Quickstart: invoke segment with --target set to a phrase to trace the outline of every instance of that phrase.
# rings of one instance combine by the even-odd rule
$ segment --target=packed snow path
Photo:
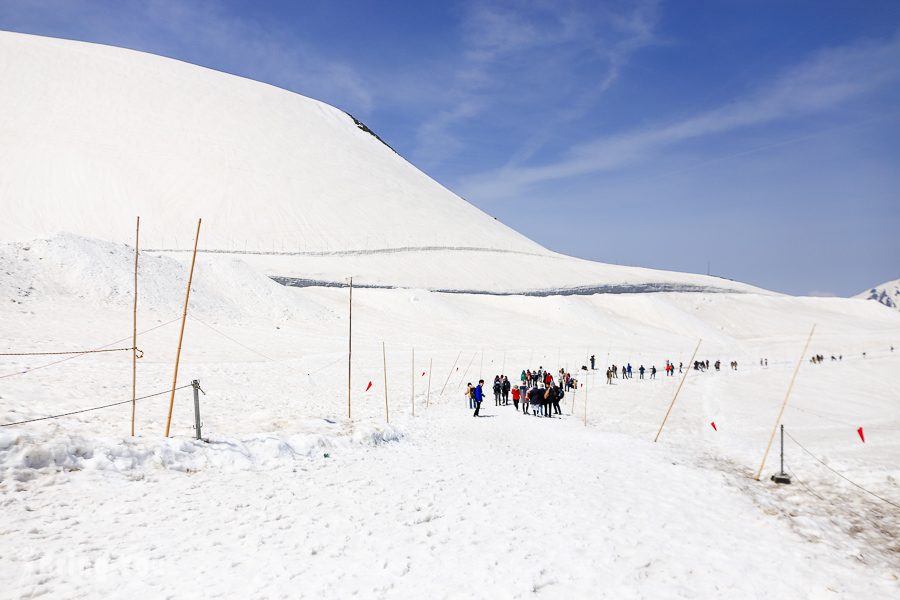
[[[575,416],[550,420],[514,413],[512,406],[495,408],[492,400],[484,403],[485,417],[477,419],[458,406],[432,406],[426,415],[402,424],[408,434],[402,441],[369,448],[333,450],[330,457],[288,459],[278,469],[223,471],[210,469],[191,474],[161,470],[129,477],[95,470],[47,475],[22,484],[2,498],[6,524],[0,534],[0,575],[6,583],[3,597],[246,597],[487,598],[544,596],[553,598],[840,597],[887,598],[898,591],[896,580],[798,536],[781,519],[765,514],[740,488],[737,476],[694,464],[674,447],[583,427]]]

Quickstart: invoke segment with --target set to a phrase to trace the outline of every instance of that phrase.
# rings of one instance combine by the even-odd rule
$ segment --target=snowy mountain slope
[[[882,304],[887,307],[900,310],[900,279],[896,280],[888,281],[865,292],[859,294],[854,298],[860,298],[868,300],[873,300]]]
[[[153,55],[100,45],[0,32],[0,199],[5,217],[0,221],[0,240],[25,242],[63,232],[132,244],[135,215],[142,216],[142,247],[182,251],[191,247],[197,218],[204,218],[199,247],[205,252],[238,254],[267,275],[338,282],[353,274],[363,283],[404,287],[501,292],[570,289],[650,291],[658,290],[763,292],[757,288],[717,278],[615,266],[574,259],[553,253],[495,220],[423,174],[343,112],[317,101],[268,85]]]

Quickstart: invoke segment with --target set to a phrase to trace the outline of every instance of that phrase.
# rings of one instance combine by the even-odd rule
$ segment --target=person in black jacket
[[[505,405],[509,405],[509,396],[511,389],[511,383],[505,375],[502,378],[501,386],[503,403]]]
[[[493,386],[493,390],[495,398],[495,406],[499,406],[501,397],[502,386],[499,374],[498,376],[495,376]]]
[[[552,418],[552,409],[554,404],[558,403],[558,389],[552,382],[544,391],[543,398],[544,401],[543,405],[545,417]]]
[[[538,412],[541,408],[543,404],[543,400],[544,390],[533,386],[528,392],[528,402],[534,416],[537,416]]]
[[[564,389],[554,384],[551,389],[555,390],[555,395],[552,400],[552,407],[555,411],[555,414],[561,415],[560,402],[563,397],[564,397],[565,393]]]

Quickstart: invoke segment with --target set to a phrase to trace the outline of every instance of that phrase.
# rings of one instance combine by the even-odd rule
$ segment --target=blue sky
[[[278,85],[333,104],[359,117],[411,162],[488,213],[554,250],[601,261],[685,271],[711,273],[794,294],[849,295],[900,275],[900,2],[756,1],[529,1],[392,2],[371,0],[216,2],[177,1],[0,0],[1,29],[112,44],[157,53]]]

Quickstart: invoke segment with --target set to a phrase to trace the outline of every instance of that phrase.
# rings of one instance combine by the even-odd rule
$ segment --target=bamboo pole
[[[387,376],[386,361],[386,357],[385,342],[382,343],[383,349],[384,378],[384,388],[385,406],[385,410],[386,422],[389,423],[389,410],[388,395]]]
[[[457,386],[460,390],[462,386],[468,372],[468,371],[473,363],[475,358],[478,354],[477,350],[474,354],[462,376],[460,382],[458,386]]]
[[[133,353],[132,386],[132,407],[131,430],[131,436],[134,437],[135,433],[136,399],[136,371],[137,349],[136,343],[137,333],[137,315],[138,293],[138,267],[139,245],[139,236],[140,218],[138,215],[136,227],[134,275],[134,299],[133,322],[133,345],[132,349]]]
[[[412,416],[415,417],[415,351],[413,346],[412,351],[411,374],[411,396]]]
[[[203,219],[198,219],[198,223],[196,232],[188,283],[187,287],[182,320],[177,351],[170,401],[165,432],[165,437],[169,437],[172,413],[173,412],[175,391],[177,386],[177,381],[180,358],[187,313],[193,273],[194,271],[200,228]]]
[[[505,374],[505,373],[506,352],[505,350],[503,353],[503,357],[501,370],[501,374]]]
[[[461,356],[461,350],[453,364],[443,387],[441,391],[440,396],[442,396],[451,377],[458,361]]]
[[[574,415],[575,405],[576,395],[578,387],[576,387],[573,392],[570,410],[570,416]]]
[[[590,373],[589,371],[585,378],[585,391],[583,403],[584,405],[584,426],[587,426],[588,402],[588,382],[590,377]]]
[[[794,371],[783,402],[774,425],[761,463],[755,479],[759,481],[769,452],[785,409],[793,389],[799,370],[802,365],[812,338],[815,331],[816,325],[814,324],[807,339],[804,347]]]
[[[483,368],[484,358],[484,351],[482,348],[481,352],[481,356],[479,374],[479,380],[485,379],[484,378]]]
[[[347,408],[348,420],[351,420],[351,381],[352,359],[352,292],[353,288],[352,281],[352,276],[349,279],[349,315],[348,338],[348,383]]]
[[[431,380],[432,368],[433,362],[433,358],[429,360],[428,380],[428,384],[426,400],[426,410],[429,406],[430,402]]]
[[[702,342],[702,338],[701,337],[688,364],[688,369],[684,374],[678,386],[659,429],[653,441],[656,443],[668,418],[671,412],[676,400],[689,373],[697,353]]]

